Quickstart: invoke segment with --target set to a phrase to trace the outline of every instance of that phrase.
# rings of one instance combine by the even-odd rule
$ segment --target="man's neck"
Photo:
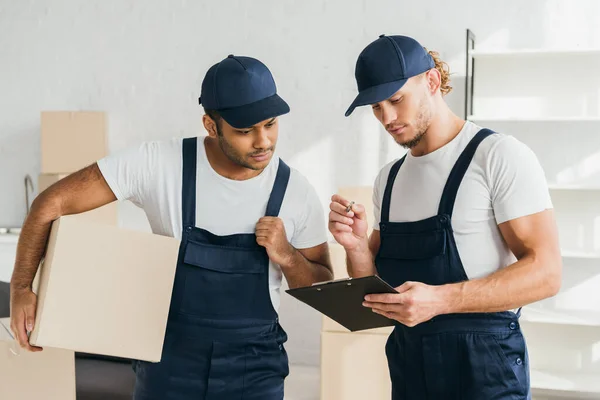
[[[230,160],[223,152],[219,146],[217,140],[210,137],[204,137],[204,147],[208,162],[214,171],[218,174],[228,179],[240,181],[251,179],[259,175],[263,170],[255,170],[244,167]]]
[[[423,156],[439,149],[447,144],[457,136],[463,127],[466,121],[456,115],[444,104],[441,111],[437,113],[436,117],[431,122],[423,138],[419,143],[419,144],[410,150],[412,155],[416,157]]]

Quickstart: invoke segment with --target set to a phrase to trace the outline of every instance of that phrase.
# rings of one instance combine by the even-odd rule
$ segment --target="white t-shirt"
[[[457,246],[466,274],[470,279],[483,277],[515,262],[515,258],[505,242],[497,225],[506,221],[553,208],[544,172],[536,156],[526,145],[509,135],[497,133],[484,139],[479,146],[458,190],[452,216],[452,225]],[[420,220],[436,215],[443,190],[452,167],[469,142],[481,128],[468,120],[458,135],[450,142],[438,150],[423,156],[415,157],[409,151],[393,186],[389,217],[391,222],[407,222]],[[375,229],[379,229],[382,200],[390,170],[395,161],[386,165],[380,172],[375,181],[373,198],[375,217]]]
[[[98,161],[99,169],[118,200],[129,200],[143,209],[147,216],[153,233],[181,239],[182,229],[182,138],[149,142],[117,152]],[[274,156],[268,166],[256,177],[241,181],[232,180],[219,175],[211,166],[207,159],[203,137],[198,137],[196,188],[196,225],[217,235],[226,235],[240,233],[254,233],[256,224],[265,213],[266,207],[278,168],[279,158]],[[290,178],[279,216],[283,220],[288,241],[297,249],[314,247],[327,241],[326,225],[322,206],[314,188],[297,170],[291,168]],[[276,311],[281,301],[279,291],[283,277],[281,268],[271,262],[269,268],[269,283],[271,300]]]

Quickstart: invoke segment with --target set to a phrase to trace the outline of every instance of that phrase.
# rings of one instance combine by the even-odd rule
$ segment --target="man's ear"
[[[204,116],[203,114],[203,124],[207,132],[210,137],[215,138],[218,136],[216,121],[213,120],[209,115],[205,114]]]
[[[440,88],[441,86],[441,75],[437,68],[432,68],[432,69],[428,71],[425,75],[425,79],[426,79],[428,89],[431,95],[435,94]]]

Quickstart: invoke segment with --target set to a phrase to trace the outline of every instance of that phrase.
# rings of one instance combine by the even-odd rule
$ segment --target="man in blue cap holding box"
[[[411,37],[382,35],[364,49],[358,59],[355,72],[359,93],[347,112],[346,117],[358,106],[370,105],[374,114],[398,144],[409,150],[405,156],[385,166],[376,178],[373,196],[376,223],[371,236],[367,239],[367,224],[363,205],[355,205],[346,213],[350,200],[335,194],[332,198],[329,227],[335,238],[346,249],[349,272],[354,278],[376,274],[396,288],[399,294],[377,294],[366,296],[364,305],[396,322],[386,346],[393,400],[456,400],[530,399],[530,377],[527,347],[519,325],[520,307],[556,294],[560,288],[562,267],[556,225],[544,173],[535,155],[523,144],[510,136],[484,129],[455,115],[442,97],[450,91],[447,66],[435,52],[430,52]]]
[[[130,200],[144,209],[154,233],[180,238],[181,244],[161,361],[157,363],[135,362],[136,380],[134,400],[181,400],[283,400],[284,380],[289,372],[287,355],[284,347],[287,337],[278,320],[279,292],[283,275],[292,288],[332,279],[323,209],[314,189],[305,178],[274,155],[278,134],[278,117],[289,112],[289,107],[277,93],[275,82],[268,68],[257,59],[231,55],[209,69],[203,82],[200,102],[206,112],[202,120],[209,136],[202,140],[191,138],[151,142],[113,154],[51,186],[36,199],[22,231],[12,286],[12,328],[24,349],[39,350],[28,345],[26,331],[33,328],[36,302],[31,286],[52,221],[63,215],[84,212],[117,200]]]

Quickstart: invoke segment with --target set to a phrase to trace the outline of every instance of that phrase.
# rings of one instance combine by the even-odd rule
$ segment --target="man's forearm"
[[[46,246],[52,222],[59,216],[57,209],[50,201],[44,201],[44,197],[38,197],[32,205],[31,211],[24,222],[17,247],[15,264],[11,280],[11,290],[16,291],[24,289],[30,289]]]
[[[561,279],[561,269],[560,260],[550,257],[537,258],[529,256],[484,278],[476,279],[454,284],[444,285],[439,288],[443,291],[444,302],[448,306],[442,313],[499,312],[514,309],[554,295],[559,291]]]
[[[333,278],[333,274],[326,266],[309,260],[301,254],[298,250],[294,249],[290,258],[290,261],[284,265],[280,265],[282,271],[285,276],[290,288],[309,286],[315,283],[330,280]]]
[[[346,250],[346,256],[347,270],[349,275],[354,278],[358,278],[368,276],[376,275],[376,270],[372,253],[366,241],[353,250]]]

